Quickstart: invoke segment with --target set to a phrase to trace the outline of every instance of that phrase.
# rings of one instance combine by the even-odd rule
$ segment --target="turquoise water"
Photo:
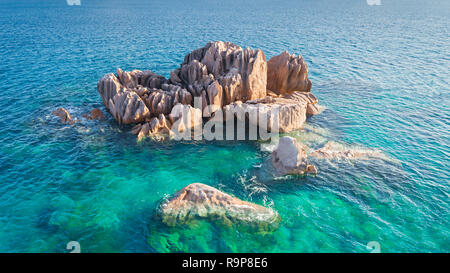
[[[339,1],[249,1],[244,5],[237,1],[114,1],[82,0],[81,7],[67,6],[64,0],[42,1],[14,1],[0,1],[0,84],[1,88],[0,115],[0,252],[67,252],[66,245],[69,241],[79,241],[83,252],[367,252],[366,244],[371,241],[378,241],[382,252],[450,252],[450,138],[450,1],[382,1],[382,6],[368,6],[365,0]],[[88,121],[80,117],[95,106],[106,111],[96,90],[97,79],[119,67],[123,69],[148,69],[166,76],[181,63],[186,53],[214,40],[230,41],[239,45],[262,49],[268,59],[284,50],[302,54],[308,63],[314,92],[326,109],[322,114],[309,119],[305,131],[289,134],[314,149],[331,140],[350,148],[355,147],[381,151],[384,157],[370,160],[312,160],[319,170],[318,176],[276,178],[265,168],[270,152],[261,150],[258,142],[137,142],[127,127],[120,127],[109,114],[107,121]],[[208,184],[245,200],[272,207],[279,212],[282,220],[278,231],[262,234],[218,225],[212,222],[200,221],[193,226],[172,228],[164,226],[154,217],[155,209],[162,199],[194,181]],[[72,126],[60,123],[49,114],[57,107],[64,107],[81,121]]]

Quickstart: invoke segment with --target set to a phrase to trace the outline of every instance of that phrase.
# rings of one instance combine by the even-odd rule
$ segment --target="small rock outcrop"
[[[283,174],[302,174],[309,173],[316,174],[317,170],[314,166],[308,164],[307,156],[305,150],[305,146],[300,144],[293,138],[288,136],[280,137],[277,148],[272,152],[272,164],[277,170]]]
[[[285,51],[280,54],[271,58],[268,63],[267,90],[276,91],[281,94],[292,91],[297,91],[308,92],[311,90],[312,84],[308,77],[308,67],[302,56],[296,56]]]
[[[272,209],[238,199],[207,185],[199,183],[194,183],[185,187],[176,193],[170,198],[161,204],[159,212],[163,222],[170,226],[174,226],[178,224],[187,224],[193,220],[202,218],[207,219],[212,219],[229,225],[236,224],[255,225],[265,230],[270,229],[276,229],[280,221],[280,217],[277,212]]]
[[[83,117],[88,119],[91,120],[100,120],[105,119],[105,117],[103,113],[100,109],[96,108],[95,108],[88,114],[84,114]]]
[[[64,108],[60,107],[62,108],[55,109],[57,110],[52,111],[52,115],[59,117],[61,122],[63,123],[67,123],[71,124],[75,121],[73,121],[71,116],[68,111]]]

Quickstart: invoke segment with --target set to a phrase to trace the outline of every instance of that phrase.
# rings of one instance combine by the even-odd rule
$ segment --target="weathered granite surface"
[[[170,226],[174,226],[180,224],[188,224],[192,221],[198,219],[208,219],[229,225],[236,224],[253,225],[259,227],[264,230],[276,229],[280,221],[280,217],[277,212],[272,209],[248,202],[239,199],[210,186],[199,183],[193,183],[183,188],[161,204],[159,212],[163,222]]]
[[[291,91],[299,91],[308,92],[311,90],[312,84],[308,77],[308,67],[302,56],[297,56],[284,51],[279,55],[271,58],[268,63],[267,89],[281,93],[285,93]]]

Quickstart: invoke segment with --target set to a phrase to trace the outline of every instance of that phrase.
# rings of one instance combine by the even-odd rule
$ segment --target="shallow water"
[[[249,1],[244,6],[238,1],[126,1],[83,0],[80,7],[67,6],[65,0],[41,1],[7,1],[0,2],[0,58],[0,82],[2,98],[0,104],[0,252],[66,252],[66,243],[74,240],[80,242],[82,252],[361,252],[369,252],[366,246],[369,241],[379,241],[382,252],[450,252],[449,198],[450,190],[450,81],[449,1],[382,1],[382,6],[368,6],[364,0],[334,1]],[[266,168],[270,152],[261,150],[260,142],[172,142],[156,143],[148,140],[138,143],[127,127],[121,127],[108,115],[108,121],[87,121],[80,116],[95,107],[105,110],[96,88],[97,80],[104,74],[117,69],[148,69],[166,76],[182,62],[185,54],[213,40],[231,41],[239,45],[262,49],[268,59],[284,50],[302,54],[308,63],[314,92],[326,109],[322,114],[309,119],[305,131],[289,134],[314,149],[332,140],[347,147],[380,151],[385,157],[368,160],[311,160],[319,169],[318,176],[298,177],[274,177]],[[206,183],[245,200],[272,207],[279,212],[282,219],[279,229],[271,233],[254,233],[202,221],[187,227],[168,228],[154,218],[155,209],[164,198],[192,182]],[[61,105],[81,121],[72,126],[59,123],[50,113]]]

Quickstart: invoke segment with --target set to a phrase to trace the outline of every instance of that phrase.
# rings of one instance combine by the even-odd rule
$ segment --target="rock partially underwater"
[[[197,219],[206,219],[213,220],[222,224],[243,226],[256,228],[261,231],[271,231],[277,228],[281,219],[277,212],[270,208],[268,208],[252,203],[244,201],[220,191],[217,189],[207,185],[199,183],[194,183],[187,186],[176,193],[170,198],[162,203],[159,210],[159,214],[163,222],[168,225],[172,226],[188,224]]]
[[[317,170],[315,166],[308,164],[307,155],[305,150],[306,146],[299,144],[293,137],[285,136],[280,138],[277,148],[271,153],[272,159],[272,163],[275,168],[282,174],[304,174],[308,173],[317,174]]]
[[[363,148],[359,147],[353,147],[351,148],[335,142],[329,141],[322,147],[316,150],[309,154],[309,156],[321,159],[360,159],[365,160],[377,158],[380,159],[387,159],[387,156],[380,151],[379,150]]]
[[[171,72],[169,80],[150,71],[135,70],[128,72],[117,69],[116,75],[112,73],[105,75],[98,83],[97,88],[107,109],[120,124],[137,124],[132,131],[140,138],[156,136],[159,140],[161,135],[170,136],[174,122],[172,113],[175,106],[179,104],[193,107],[203,113],[207,106],[212,108],[209,112],[234,110],[243,111],[255,111],[263,113],[269,121],[275,121],[277,115],[273,113],[279,113],[279,131],[286,132],[302,129],[307,116],[320,113],[317,103],[317,99],[310,93],[311,83],[308,77],[308,69],[304,59],[300,56],[291,55],[286,52],[272,58],[267,62],[264,53],[258,49],[243,48],[228,42],[217,41],[208,43],[203,47],[193,51],[185,56],[184,61],[179,68]],[[186,125],[182,128],[174,128],[175,132],[192,129],[196,126]],[[269,131],[276,127],[269,122],[267,126]],[[212,116],[203,116],[206,120]]]
[[[61,107],[62,108],[55,109],[57,110],[52,111],[52,115],[56,116],[60,118],[61,123],[66,123],[70,124],[74,123],[74,121],[69,113],[66,109]]]

